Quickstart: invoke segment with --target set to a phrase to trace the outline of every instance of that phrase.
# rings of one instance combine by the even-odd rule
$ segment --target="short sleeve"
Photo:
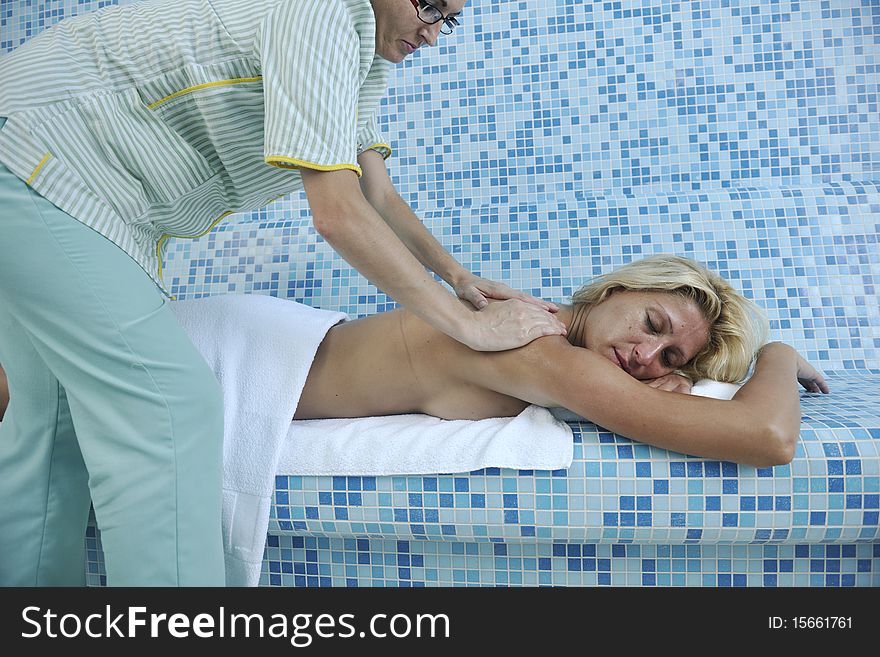
[[[392,153],[392,149],[380,132],[378,126],[376,117],[372,116],[360,130],[357,136],[357,149],[358,155],[367,150],[375,150],[381,154],[384,159],[388,159]]]
[[[330,0],[318,2],[282,2],[267,15],[260,34],[259,47],[262,65],[265,111],[264,159],[269,164],[284,168],[310,168],[320,170],[350,169],[361,175],[357,160],[357,124],[359,55],[358,37],[343,3]]]

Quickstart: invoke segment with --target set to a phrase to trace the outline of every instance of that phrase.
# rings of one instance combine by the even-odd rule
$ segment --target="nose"
[[[641,367],[648,367],[656,361],[664,346],[661,340],[654,340],[647,340],[637,345],[633,351],[636,361]]]
[[[428,25],[423,23],[419,33],[425,43],[432,47],[435,46],[439,37],[440,29],[443,23],[442,19],[436,23]]]

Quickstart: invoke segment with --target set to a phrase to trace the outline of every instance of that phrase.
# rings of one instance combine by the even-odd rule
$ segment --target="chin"
[[[390,52],[384,49],[382,50],[377,50],[375,54],[387,61],[392,63],[397,64],[401,63],[406,57],[406,53],[401,52],[395,49]]]

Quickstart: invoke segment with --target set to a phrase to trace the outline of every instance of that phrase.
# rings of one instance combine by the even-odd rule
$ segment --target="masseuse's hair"
[[[769,330],[766,316],[756,304],[743,296],[726,281],[697,262],[683,257],[663,254],[648,257],[625,265],[592,281],[575,292],[572,298],[573,303],[594,305],[600,303],[616,290],[656,291],[676,294],[694,302],[709,323],[709,339],[704,349],[678,371],[695,381],[704,378],[734,383],[739,383],[747,377],[751,364],[759,348],[766,343]]]

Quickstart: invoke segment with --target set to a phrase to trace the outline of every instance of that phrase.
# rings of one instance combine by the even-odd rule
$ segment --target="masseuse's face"
[[[383,58],[394,63],[400,63],[407,56],[423,45],[435,45],[440,34],[442,20],[430,25],[421,21],[411,0],[372,0],[376,23],[376,51]],[[446,17],[452,17],[461,12],[466,0],[427,0],[432,4]]]
[[[590,310],[584,325],[585,347],[607,358],[637,379],[650,379],[666,375],[683,366],[698,354],[707,343],[709,327],[707,321],[694,303],[672,293],[618,290]]]

